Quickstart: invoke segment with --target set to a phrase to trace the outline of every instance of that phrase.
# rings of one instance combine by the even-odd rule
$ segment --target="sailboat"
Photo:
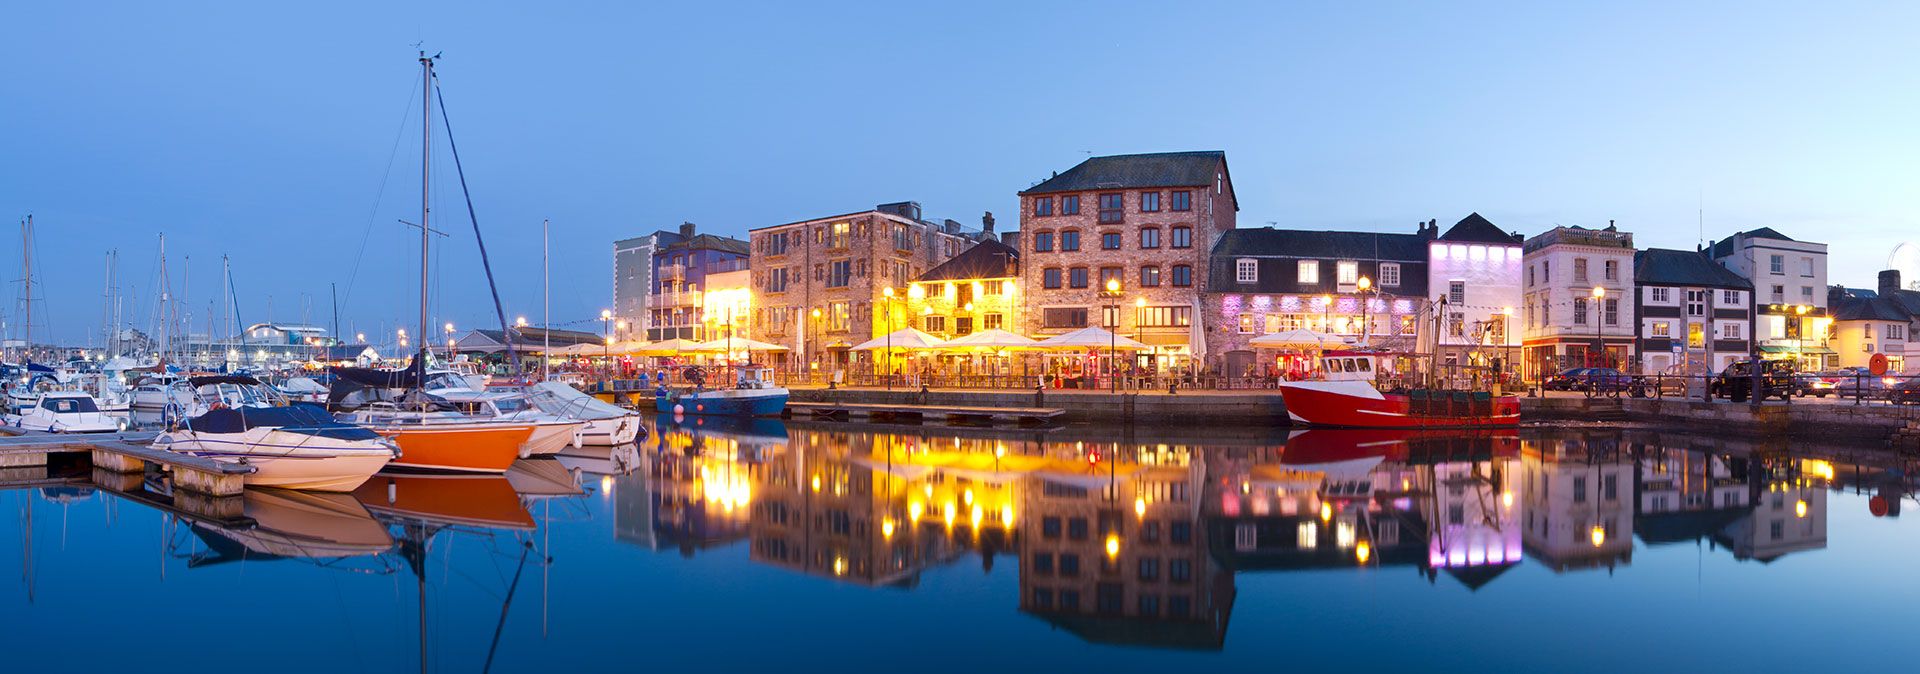
[[[430,189],[432,100],[435,83],[433,71],[434,58],[421,53],[419,60],[422,70],[422,158],[421,211],[418,226],[421,231],[420,323],[419,338],[420,348],[409,368],[397,372],[335,367],[336,389],[347,383],[360,388],[408,389],[406,396],[394,402],[377,402],[343,414],[343,420],[357,423],[396,441],[402,453],[391,465],[399,468],[451,472],[503,473],[518,457],[535,430],[533,423],[482,419],[461,413],[448,403],[426,393],[425,365],[430,359],[429,283],[431,258]],[[342,392],[336,391],[329,398],[338,401]]]
[[[72,372],[64,374],[51,367],[32,361],[34,223],[32,215],[28,215],[22,223],[23,285],[23,343],[26,348],[24,362],[25,376],[12,388],[6,392],[6,409],[19,415],[8,419],[16,427],[65,432],[107,432],[119,430],[119,423],[100,414],[102,405],[87,391]]]

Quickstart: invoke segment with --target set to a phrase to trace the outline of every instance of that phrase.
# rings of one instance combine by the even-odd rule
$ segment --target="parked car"
[[[1794,391],[1796,395],[1818,397],[1825,397],[1834,393],[1842,377],[1836,370],[1826,372],[1801,372],[1794,375]]]
[[[1612,368],[1587,368],[1578,375],[1575,383],[1576,389],[1590,393],[1615,393],[1629,391],[1635,383],[1635,377]]]
[[[1902,381],[1900,377],[1890,375],[1874,376],[1868,373],[1862,368],[1855,368],[1856,372],[1839,377],[1834,390],[1835,394],[1842,398],[1858,398],[1877,399],[1887,396],[1888,389]]]
[[[1568,368],[1547,377],[1542,383],[1542,389],[1547,390],[1574,391],[1579,389],[1582,375],[1591,368]]]
[[[1710,394],[1716,397],[1726,397],[1735,402],[1746,402],[1753,391],[1753,364],[1749,361],[1739,361],[1731,364],[1710,382]],[[1761,388],[1759,392],[1761,399],[1776,397],[1783,400],[1789,399],[1794,392],[1794,374],[1791,361],[1780,360],[1776,361],[1763,361],[1761,375]]]
[[[1904,405],[1920,403],[1920,376],[1899,380],[1885,388],[1885,396],[1891,402]]]

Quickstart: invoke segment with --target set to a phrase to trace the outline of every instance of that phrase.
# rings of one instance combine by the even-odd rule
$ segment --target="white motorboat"
[[[36,399],[16,414],[7,416],[7,424],[22,429],[60,433],[109,433],[124,430],[125,420],[113,417],[101,412],[93,397],[82,391],[48,391],[37,395]]]
[[[466,415],[482,419],[530,423],[534,425],[533,432],[521,448],[521,458],[556,454],[570,446],[582,446],[584,422],[537,409],[525,395],[517,393],[488,391],[471,387],[473,380],[470,376],[451,370],[428,371],[424,388],[427,394],[445,401]]]
[[[291,400],[302,402],[323,403],[327,402],[328,388],[313,379],[308,377],[297,376],[285,379],[276,385],[276,389]]]
[[[246,375],[193,377],[187,381],[197,395],[197,406],[205,412],[185,418],[153,441],[156,448],[222,461],[252,464],[257,471],[246,476],[247,485],[338,492],[352,491],[398,456],[395,444],[370,429],[334,420],[320,407],[277,400],[258,380]]]
[[[583,444],[591,446],[618,446],[635,442],[644,431],[640,414],[600,400],[574,387],[561,382],[551,381],[536,384],[529,393],[529,398],[535,407],[546,413],[586,422],[581,432]]]
[[[130,393],[130,407],[135,410],[154,412],[172,410],[183,416],[195,413],[193,406],[195,400],[194,389],[188,378],[169,373],[157,373],[142,378]]]

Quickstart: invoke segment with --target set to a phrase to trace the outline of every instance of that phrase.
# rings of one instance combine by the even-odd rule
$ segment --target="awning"
[[[1139,342],[1152,346],[1184,346],[1189,344],[1189,335],[1184,331],[1176,333],[1165,333],[1143,332],[1135,337]]]
[[[1761,345],[1759,350],[1763,353],[1774,354],[1826,355],[1832,355],[1838,352],[1824,346],[1813,346],[1805,347]]]

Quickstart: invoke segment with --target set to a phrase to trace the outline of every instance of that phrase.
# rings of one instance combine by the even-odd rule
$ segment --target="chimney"
[[[1882,296],[1888,296],[1894,291],[1902,288],[1900,271],[1896,269],[1889,269],[1878,272],[1878,293]]]
[[[990,239],[994,237],[995,222],[993,214],[989,211],[983,213],[981,221],[982,225],[983,238]]]
[[[686,239],[690,239],[695,236],[696,226],[694,223],[683,221],[679,229],[680,235]]]

